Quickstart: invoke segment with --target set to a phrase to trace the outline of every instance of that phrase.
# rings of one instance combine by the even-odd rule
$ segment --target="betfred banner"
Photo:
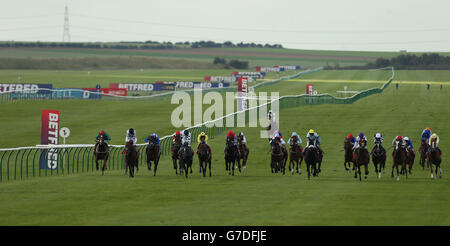
[[[237,81],[235,76],[204,76],[204,81],[211,82],[235,82]]]
[[[242,111],[247,109],[248,107],[248,98],[247,100],[248,92],[248,82],[249,78],[247,77],[239,77],[238,82],[238,111]]]
[[[41,145],[57,145],[59,142],[60,115],[60,110],[42,110],[41,115]],[[46,149],[41,151],[40,162],[40,169],[56,169],[58,164],[58,149]]]
[[[283,68],[285,70],[300,70],[301,67],[299,66],[293,66],[285,65],[283,66],[278,66],[279,68]]]
[[[17,84],[0,84],[0,92],[20,93],[41,94],[51,94],[51,90],[54,86],[51,84],[20,84],[15,83]]]

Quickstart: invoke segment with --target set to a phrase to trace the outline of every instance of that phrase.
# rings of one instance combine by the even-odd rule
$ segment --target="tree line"
[[[42,42],[38,41],[34,42],[16,41],[0,41],[0,48],[95,48],[99,49],[103,48],[118,49],[168,49],[191,48],[280,48],[280,49],[284,47],[280,44],[265,44],[245,43],[241,42],[236,44],[229,41],[222,43],[212,42],[214,41],[178,42],[174,43],[170,42],[144,41],[145,42],[135,41],[111,42]]]
[[[387,58],[378,58],[375,62],[371,62],[365,65],[361,66],[346,66],[342,67],[337,64],[333,66],[327,65],[324,69],[372,69],[388,67],[394,66],[397,69],[424,70],[450,70],[450,56],[444,56],[437,53],[425,53],[420,55],[412,54],[403,54],[389,59]]]
[[[228,69],[232,68],[239,69],[248,69],[249,67],[249,62],[247,61],[242,61],[235,59],[228,61],[226,59],[218,57],[215,57],[213,61],[214,66],[215,65],[220,65],[224,67],[222,68]]]

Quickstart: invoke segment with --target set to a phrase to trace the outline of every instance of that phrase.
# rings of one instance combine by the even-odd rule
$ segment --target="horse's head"
[[[437,146],[437,140],[436,139],[432,139],[430,142],[430,147],[431,149],[435,149]]]
[[[105,141],[105,136],[104,135],[100,135],[98,140],[99,144],[103,144]]]
[[[244,142],[243,141],[243,136],[241,135],[240,134],[237,138],[237,142],[240,143]]]

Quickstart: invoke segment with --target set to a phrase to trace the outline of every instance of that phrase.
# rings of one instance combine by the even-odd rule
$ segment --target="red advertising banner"
[[[41,115],[41,144],[45,145],[52,144],[58,144],[59,134],[60,110],[42,110]]]
[[[42,110],[41,115],[41,145],[57,145],[59,142],[60,115],[60,110]],[[40,169],[56,169],[58,161],[58,149],[45,149],[47,150],[42,150],[40,158]]]
[[[123,88],[101,88],[101,92],[106,96],[110,95],[117,96],[127,96],[127,89]]]
[[[313,93],[313,84],[306,84],[306,94],[312,95]]]
[[[246,110],[248,107],[248,99],[245,98],[248,96],[248,82],[249,78],[247,77],[239,77],[238,80],[238,111]]]

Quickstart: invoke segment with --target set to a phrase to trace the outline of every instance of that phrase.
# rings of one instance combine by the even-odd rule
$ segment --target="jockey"
[[[236,145],[237,143],[236,135],[237,134],[233,133],[230,129],[226,136],[226,141],[230,140],[230,141],[232,140],[233,141],[233,145]]]
[[[182,144],[183,146],[186,142],[188,146],[190,146],[191,140],[191,132],[190,134],[189,130],[185,129],[187,130],[184,130],[184,131],[181,137],[182,137]]]
[[[246,144],[246,138],[243,132],[239,132],[238,136],[236,138],[236,144],[237,142],[238,137],[242,137],[242,143],[245,147],[245,148],[248,152],[248,146]]]
[[[359,145],[360,140],[363,139],[366,141],[366,143],[367,143],[367,138],[366,137],[362,131],[357,137],[356,140],[354,147],[354,152],[357,148],[361,147]],[[366,145],[365,148],[367,148],[367,144]]]
[[[155,139],[155,143],[157,146],[158,151],[160,151],[160,145],[159,147],[160,141],[159,136],[155,133],[153,133],[149,135],[145,140],[145,142],[149,142],[153,137]]]
[[[277,130],[273,133],[272,138],[272,140],[278,139],[279,142],[283,145],[285,145],[286,144],[284,140],[283,141],[282,133],[278,130]]]
[[[407,148],[407,149],[411,150],[413,149],[413,145],[412,140],[411,141],[408,137],[404,137],[403,140],[405,141],[405,145]]]
[[[310,146],[310,142],[312,142],[314,146],[320,148],[321,140],[320,136],[312,129],[310,129],[306,136],[307,142],[307,146],[304,148],[308,148]]]
[[[209,153],[212,154],[212,151],[209,145],[207,145],[208,135],[203,132],[201,132],[198,136],[198,140],[197,153],[198,155],[198,148],[200,145],[200,143],[205,143],[207,146],[209,150]]]
[[[111,139],[109,135],[103,130],[101,130],[95,138],[95,140],[98,140],[102,134],[104,137],[105,141],[110,141]]]
[[[349,138],[351,145],[352,143],[353,148],[354,148],[356,143],[356,139],[350,132],[347,137],[348,140]]]
[[[374,139],[373,140],[375,144],[382,144],[383,140],[382,134],[381,133],[377,133],[374,135]]]
[[[181,140],[181,135],[180,131],[178,131],[174,134],[173,138],[173,142],[174,144],[176,139],[178,136]]]
[[[442,153],[438,146],[439,142],[439,136],[435,133],[433,133],[430,137],[428,143],[431,147],[431,145],[432,140],[436,139],[436,147],[441,155]],[[432,150],[431,149],[430,147],[428,150],[428,152]]]
[[[108,143],[106,142],[111,140],[111,139],[109,135],[103,130],[101,130],[95,138],[96,142],[97,141],[94,147],[94,150],[95,152],[98,145],[98,141],[100,137],[100,136],[104,136],[105,143]]]
[[[432,132],[429,127],[428,127],[424,129],[421,135],[421,139],[426,141],[428,143],[430,136],[431,138]]]
[[[301,151],[301,147],[302,141],[299,135],[295,132],[293,132],[290,139],[288,140],[288,144],[292,147],[296,142],[298,146],[299,146],[299,147]],[[292,138],[293,142],[291,142],[291,140]]]
[[[294,144],[289,141],[292,139],[299,145],[303,144],[302,143],[302,141],[299,135],[295,132],[293,132],[290,139],[288,140],[288,144],[292,145]]]
[[[399,141],[401,141],[401,146],[403,147],[407,146],[406,145],[405,141],[402,136],[398,135],[400,136],[398,136],[395,138],[394,139],[392,143],[393,148],[394,147],[396,146],[396,142]]]
[[[149,140],[153,137],[154,137],[156,141],[155,143],[158,145],[159,145],[160,140],[158,135],[155,133],[153,133],[149,135],[145,140],[145,142],[149,142]]]
[[[129,128],[131,129],[127,130],[126,137],[126,142],[129,142],[131,140],[133,141],[133,145],[136,146],[137,142],[136,132],[133,128]]]

